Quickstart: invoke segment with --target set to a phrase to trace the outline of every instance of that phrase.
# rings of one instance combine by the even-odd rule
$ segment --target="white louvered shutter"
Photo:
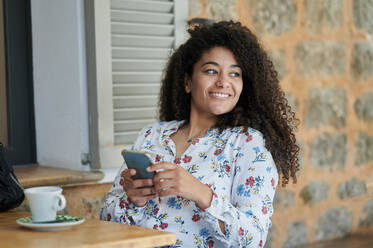
[[[103,69],[98,66],[101,64],[106,71],[101,82],[99,72],[97,72],[98,118],[98,143],[100,164],[100,168],[116,167],[120,166],[122,161],[120,154],[121,150],[133,144],[139,131],[145,126],[157,120],[157,107],[162,73],[172,49],[178,46],[185,38],[185,31],[187,24],[187,0],[114,0],[108,1],[97,0],[95,4],[96,22],[96,28],[103,33],[96,31],[96,39],[104,42],[96,42],[96,52],[102,55],[104,61],[110,59],[110,65],[104,65],[98,61],[100,56],[96,56],[98,71]],[[108,70],[111,74],[111,81],[109,81]],[[106,15],[101,12],[110,11]],[[101,37],[106,33],[109,37]],[[110,53],[109,57],[105,51]],[[102,10],[97,10],[98,6]]]

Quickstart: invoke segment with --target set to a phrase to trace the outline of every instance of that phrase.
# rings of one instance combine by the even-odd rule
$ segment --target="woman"
[[[272,203],[280,173],[283,185],[288,183],[290,176],[296,182],[296,172],[298,168],[298,149],[293,131],[296,125],[296,120],[279,86],[277,75],[272,63],[250,30],[238,23],[230,22],[221,22],[206,26],[197,26],[189,30],[191,37],[173,53],[168,63],[162,84],[160,100],[160,122],[144,128],[140,133],[132,149],[148,152],[153,156],[154,164],[147,170],[156,172],[154,179],[140,180],[131,180],[136,170],[129,170],[124,163],[114,182],[101,211],[101,219],[173,232],[177,234],[177,242],[173,247],[263,247],[271,224],[270,218],[273,213]]]

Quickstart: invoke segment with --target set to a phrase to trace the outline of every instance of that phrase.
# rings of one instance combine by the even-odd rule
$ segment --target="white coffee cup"
[[[30,208],[32,213],[32,222],[41,222],[52,221],[56,219],[56,213],[61,210],[65,208],[66,204],[66,200],[62,193],[62,188],[53,186],[47,186],[43,187],[34,187],[25,189],[25,195],[29,203]]]

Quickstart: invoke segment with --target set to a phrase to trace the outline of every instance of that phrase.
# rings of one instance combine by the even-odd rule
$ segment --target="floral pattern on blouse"
[[[100,219],[176,233],[178,242],[168,247],[263,247],[271,224],[270,218],[273,213],[273,200],[278,180],[278,173],[271,155],[265,147],[263,135],[259,131],[249,128],[247,132],[243,127],[229,128],[220,133],[215,129],[209,129],[204,137],[194,140],[181,157],[175,158],[176,147],[170,136],[177,131],[183,122],[172,121],[170,122],[159,122],[143,128],[132,148],[133,149],[147,152],[152,156],[153,162],[172,162],[181,166],[200,181],[210,187],[213,192],[213,197],[210,207],[206,209],[200,209],[194,202],[179,196],[170,196],[148,201],[144,207],[137,207],[129,201],[123,189],[123,179],[120,173],[127,168],[125,162],[120,169],[106,198],[100,213]],[[222,232],[219,226],[219,219],[224,223],[225,233]]]

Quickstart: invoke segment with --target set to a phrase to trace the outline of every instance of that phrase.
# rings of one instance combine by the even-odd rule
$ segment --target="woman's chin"
[[[230,109],[217,109],[213,111],[212,110],[212,114],[216,116],[222,115],[230,112],[232,110]]]

